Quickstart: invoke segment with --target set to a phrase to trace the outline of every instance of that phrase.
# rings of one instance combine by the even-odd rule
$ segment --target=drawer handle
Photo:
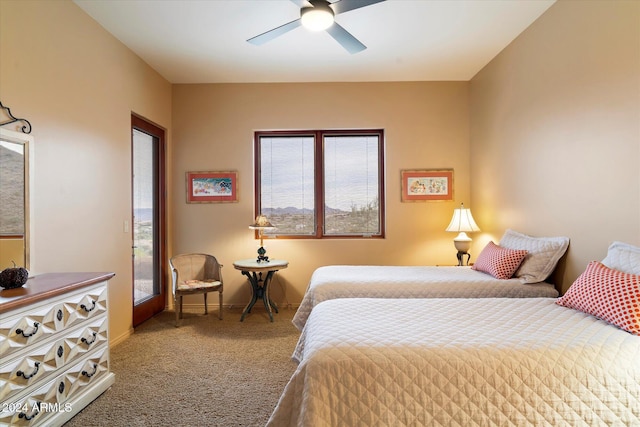
[[[58,389],[58,391],[61,395],[64,391],[65,387],[65,384],[62,380],[59,384]]]
[[[81,305],[81,308],[85,310],[88,313],[94,310],[96,306],[96,301],[94,300],[93,299],[91,308],[89,308],[84,304]]]
[[[56,316],[59,321],[61,321],[63,318],[63,314],[62,310],[59,309],[57,312]]]
[[[93,367],[94,369],[95,370],[91,373],[90,373],[84,370],[81,373],[82,375],[88,377],[86,378],[90,378],[93,376],[97,373],[97,368],[98,366],[95,362]]]
[[[22,376],[23,378],[28,380],[37,374],[39,370],[40,362],[35,362],[34,367],[34,369],[31,374],[27,374],[21,370],[17,371],[17,376]]]
[[[95,342],[97,338],[97,333],[95,332],[92,333],[93,338],[94,339],[90,341],[86,338],[84,337],[80,340],[83,342],[88,346],[89,346]]]
[[[39,410],[35,409],[34,410],[31,415],[27,415],[26,413],[22,412],[20,412],[18,416],[19,418],[23,418],[27,421],[29,421],[36,417],[39,413]]]
[[[30,333],[28,333],[24,330],[20,329],[16,329],[16,333],[21,335],[26,338],[30,337],[36,334],[38,330],[39,326],[39,324],[38,322],[34,322],[33,327],[33,331]]]
[[[64,350],[62,345],[60,345],[57,351],[57,353],[58,357],[62,357],[64,353]]]

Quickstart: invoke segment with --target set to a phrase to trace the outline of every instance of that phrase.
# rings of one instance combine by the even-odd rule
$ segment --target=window
[[[350,130],[346,131],[276,131],[255,133],[256,215],[263,213],[276,228],[264,234],[285,237],[327,238],[332,237],[384,237],[384,225],[383,130]]]

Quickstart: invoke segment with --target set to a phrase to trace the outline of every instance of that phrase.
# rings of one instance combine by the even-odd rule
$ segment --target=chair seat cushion
[[[221,281],[212,281],[190,280],[178,283],[177,290],[191,290],[208,288],[212,288],[221,285]]]

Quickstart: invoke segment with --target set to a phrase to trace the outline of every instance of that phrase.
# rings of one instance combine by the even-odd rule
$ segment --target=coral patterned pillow
[[[565,294],[556,301],[557,304],[585,312],[615,325],[635,335],[640,335],[640,276],[611,269],[599,262],[591,261],[585,271],[578,277]]]
[[[528,253],[526,250],[519,250],[503,248],[490,241],[481,252],[471,269],[487,273],[498,279],[510,279],[516,271]]]

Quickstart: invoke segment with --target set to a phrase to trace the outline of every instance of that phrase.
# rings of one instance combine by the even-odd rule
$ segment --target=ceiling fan
[[[313,31],[325,31],[329,34],[350,53],[355,54],[367,48],[363,44],[334,20],[335,15],[368,6],[386,0],[339,0],[332,3],[326,0],[290,0],[295,4],[300,7],[300,18],[280,26],[249,39],[247,41],[255,45],[261,45],[302,25],[306,28]]]

